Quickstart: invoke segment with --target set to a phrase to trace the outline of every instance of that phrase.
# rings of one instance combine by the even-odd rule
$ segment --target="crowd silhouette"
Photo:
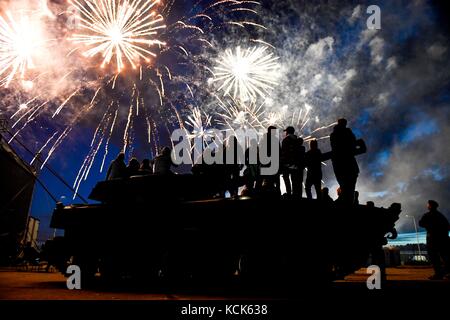
[[[339,119],[330,136],[330,143],[331,151],[323,152],[319,149],[318,141],[314,139],[309,139],[309,151],[305,148],[303,138],[296,135],[294,127],[290,126],[283,130],[285,136],[280,140],[277,135],[269,134],[278,129],[272,125],[268,129],[268,135],[258,143],[256,139],[249,139],[246,150],[241,150],[241,146],[235,136],[231,136],[226,142],[221,150],[207,150],[212,153],[217,152],[223,153],[218,157],[223,157],[223,164],[207,164],[201,161],[197,161],[192,168],[192,174],[197,175],[206,175],[223,182],[223,188],[216,196],[223,197],[228,193],[232,198],[239,195],[247,196],[272,194],[286,198],[303,198],[303,188],[308,199],[313,199],[313,187],[316,199],[329,203],[333,201],[326,186],[322,190],[322,162],[331,160],[335,176],[339,186],[337,191],[338,197],[336,203],[348,205],[358,204],[358,194],[355,190],[359,171],[356,156],[366,152],[366,145],[362,139],[357,140],[351,129],[347,127],[347,119]],[[131,158],[127,166],[125,162],[125,154],[121,153],[111,163],[107,172],[106,180],[119,179],[142,175],[173,175],[172,167],[176,166],[171,157],[171,148],[164,146],[153,160],[145,159],[140,163],[136,158]],[[273,175],[262,175],[261,169],[270,165],[261,163],[258,150],[261,145],[265,144],[269,158],[272,156],[271,139],[277,139],[275,145],[279,145],[279,170]],[[285,193],[281,194],[280,178],[284,180]],[[240,159],[240,154],[244,154],[244,159]],[[257,156],[256,162],[252,157]],[[306,180],[304,177],[306,170]]]

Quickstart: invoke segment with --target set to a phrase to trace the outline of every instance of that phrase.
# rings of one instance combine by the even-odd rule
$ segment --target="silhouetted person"
[[[429,200],[427,206],[429,211],[423,215],[419,222],[419,225],[427,230],[427,247],[428,255],[433,266],[435,274],[430,279],[435,280],[442,279],[446,273],[448,278],[450,271],[450,248],[449,237],[448,235],[450,228],[449,222],[445,216],[437,210],[438,206],[439,206],[437,202],[433,200]],[[443,262],[443,266],[441,262],[441,258]]]
[[[111,163],[108,169],[106,177],[106,180],[110,180],[115,179],[122,178],[126,177],[127,173],[127,168],[125,162],[125,154],[122,152],[118,154],[118,156]]]
[[[154,162],[154,174],[160,175],[164,175],[173,174],[172,170],[171,172],[171,167],[174,165],[171,156],[171,149],[167,146],[162,149],[160,154],[155,157]]]
[[[151,165],[151,163],[149,159],[144,159],[141,164],[140,168],[139,169],[139,174],[142,175],[148,175],[153,173],[153,169]]]
[[[342,195],[342,191],[341,187],[339,187],[336,189],[336,193],[337,197],[335,201],[334,199],[334,203],[338,204],[339,205],[343,204],[344,202]]]
[[[244,159],[240,159],[240,154],[245,156],[244,152],[239,144],[238,139],[234,136],[230,136],[228,140],[225,148],[224,157],[225,168],[226,172],[226,189],[231,193],[229,194],[233,197],[238,195],[238,190],[240,186],[240,172],[243,166]],[[227,160],[227,155],[231,158]]]
[[[321,166],[322,158],[322,154],[319,148],[318,149],[318,144],[317,140],[312,140],[310,143],[310,150],[306,153],[305,158],[305,162],[307,170],[307,175],[306,179],[305,188],[306,194],[308,199],[312,199],[312,194],[311,189],[313,185],[316,192],[316,198],[320,200],[321,194],[321,190],[322,170]]]
[[[376,207],[375,206],[375,205],[373,201],[367,201],[366,203],[366,207],[371,209]]]
[[[138,160],[134,157],[129,161],[129,163],[127,169],[127,175],[128,177],[135,176],[140,174],[139,171],[140,165]]]
[[[267,149],[267,156],[273,160],[272,157],[273,152],[271,143],[274,138],[276,141],[275,145],[278,146],[278,159],[274,160],[280,164],[281,147],[279,139],[276,133],[277,128],[273,126],[269,126],[267,131],[267,135],[262,139],[261,144],[265,144]],[[279,195],[281,194],[280,187],[280,175],[281,167],[279,167],[277,173],[273,175],[265,175],[261,177],[264,182],[265,180],[265,190],[271,190]],[[268,167],[271,165],[269,164],[261,164],[261,168]]]
[[[303,176],[304,164],[305,148],[303,145],[303,139],[296,136],[294,128],[290,126],[285,129],[286,135],[282,142],[281,151],[281,162],[283,178],[284,182],[285,182],[286,192],[289,197],[292,194],[297,197],[302,197],[302,190]]]
[[[326,187],[324,187],[321,191],[321,201],[325,204],[329,206],[333,205],[334,201],[330,196],[329,193],[329,189]]]
[[[357,191],[355,191],[354,194],[353,204],[355,205],[359,205],[359,192]]]
[[[262,183],[260,174],[259,151],[257,141],[253,138],[250,142],[250,146],[246,149],[245,154],[245,162],[246,168],[244,171],[244,176],[246,189],[248,194],[252,194],[254,190],[258,191],[260,188]]]
[[[357,153],[358,143],[355,136],[350,128],[347,128],[347,119],[339,119],[330,136],[330,141],[332,150],[332,154],[331,158],[334,171],[337,181],[340,186],[342,194],[342,203],[347,204],[353,204],[355,187],[359,172],[359,168],[354,155]]]

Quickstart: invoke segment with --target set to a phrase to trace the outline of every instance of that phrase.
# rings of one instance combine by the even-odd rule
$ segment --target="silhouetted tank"
[[[298,283],[324,283],[345,275],[367,264],[370,255],[375,256],[379,253],[388,233],[395,234],[394,224],[400,214],[400,204],[394,204],[389,208],[371,208],[364,206],[343,207],[335,204],[327,205],[317,200],[297,199],[282,199],[267,193],[254,198],[214,199],[214,195],[221,187],[221,183],[205,176],[183,175],[161,176],[151,175],[99,182],[90,194],[90,199],[97,200],[101,204],[57,206],[53,214],[51,227],[65,230],[64,239],[65,256],[81,267],[83,280],[87,282],[97,276],[113,281],[125,278],[176,281],[227,281],[233,279],[246,283],[288,286]]]

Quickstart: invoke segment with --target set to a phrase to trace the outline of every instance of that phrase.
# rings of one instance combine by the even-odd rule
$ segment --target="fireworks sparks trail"
[[[27,117],[27,119],[20,129],[18,129],[12,136],[8,142],[9,143],[10,143],[15,139],[17,135],[19,135],[22,130],[26,128],[29,123],[35,119],[35,116],[37,112],[41,110],[42,107],[46,105],[49,102],[47,101],[39,105],[34,107],[28,108],[28,104],[22,104],[19,106],[19,110],[28,110],[13,124],[11,128],[13,128],[24,118],[30,113],[32,114]]]
[[[61,112],[61,111],[68,102],[80,91],[78,89],[71,94],[69,96],[57,109],[52,116],[52,118],[53,118]]]
[[[130,134],[130,130],[132,127],[132,120],[133,108],[133,104],[131,104],[129,110],[127,121],[124,132],[123,139],[123,152],[126,152],[129,141]]]
[[[150,63],[150,57],[156,57],[156,53],[146,48],[153,46],[162,46],[166,44],[156,38],[158,30],[166,27],[163,23],[163,17],[159,14],[151,10],[161,1],[157,0],[72,0],[71,3],[80,13],[79,17],[80,21],[80,33],[73,35],[71,39],[76,43],[85,45],[90,48],[83,53],[87,57],[93,57],[100,54],[103,58],[101,65],[103,67],[111,62],[115,55],[117,72],[120,73],[125,67],[125,60],[127,60],[134,70],[139,64],[139,60],[143,59],[146,63]]]
[[[21,112],[25,110],[28,110],[25,114],[20,117],[19,120],[21,120],[30,110],[28,106],[39,97],[36,97],[25,103],[20,104],[18,110],[9,118],[12,119]],[[15,125],[14,123],[13,128]]]
[[[146,118],[147,130],[147,139],[148,139],[147,141],[150,145],[151,141],[151,136],[152,132],[150,120],[147,116]]]
[[[191,139],[201,139],[202,143],[202,148],[207,147],[207,140],[215,136],[214,132],[211,127],[212,116],[206,113],[201,111],[197,106],[192,109],[192,114],[188,115],[186,123],[188,125],[192,128],[190,133],[187,135]],[[191,146],[191,152],[195,146],[195,144]],[[199,150],[199,154],[201,154],[203,150]]]
[[[114,117],[110,111],[113,104],[111,103],[108,107],[94,133],[93,137],[91,141],[91,148],[88,154],[85,158],[81,167],[80,168],[73,184],[73,187],[75,191],[73,197],[75,198],[82,181],[86,180],[93,165],[93,164],[106,136],[105,153],[106,154],[108,150],[109,141],[116,121],[117,113],[117,109],[114,113]],[[103,168],[104,160],[103,158],[101,170]],[[107,137],[108,127],[110,127],[109,133]]]
[[[30,163],[31,164],[33,164],[36,159],[38,159],[42,153],[43,151],[53,139],[57,134],[58,132],[57,130],[46,142],[39,150],[33,158]]]
[[[47,162],[53,154],[56,149],[57,149],[64,139],[71,131],[73,128],[73,126],[67,126],[65,130],[63,132],[57,139],[53,146],[51,148],[41,166],[40,169],[41,170],[43,169]]]
[[[217,62],[218,65],[215,68],[215,75],[214,82],[220,82],[218,91],[222,90],[224,95],[231,94],[235,99],[239,99],[243,101],[251,100],[255,100],[257,96],[264,98],[277,83],[278,71],[278,66],[277,62],[278,58],[271,53],[267,52],[268,48],[264,46],[254,47],[243,49],[239,46],[234,49],[236,50],[227,49]]]
[[[322,131],[328,129],[337,123],[334,123],[316,128],[307,133],[304,129],[311,120],[310,113],[313,108],[310,104],[305,103],[303,108],[290,108],[286,105],[281,108],[279,112],[268,112],[262,122],[263,122],[265,126],[275,126],[281,128],[285,128],[288,126],[293,126],[296,130],[298,135],[303,138],[305,142],[316,139],[317,140],[325,139],[329,137],[328,135],[317,135]],[[316,122],[319,122],[317,117]]]
[[[109,133],[105,146],[105,150],[101,166],[100,168],[100,172],[103,172],[103,170],[106,158],[108,154],[109,144],[112,134],[114,130],[115,125],[117,118],[118,110],[116,110],[114,116]]]

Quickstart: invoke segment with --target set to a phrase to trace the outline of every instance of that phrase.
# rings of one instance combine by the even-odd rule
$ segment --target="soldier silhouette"
[[[280,141],[277,133],[276,132],[277,128],[273,126],[269,126],[267,130],[267,135],[263,136],[261,141],[261,145],[265,145],[267,149],[267,156],[272,158],[275,153],[272,149],[272,139],[276,139],[274,145],[276,145],[278,149],[278,159],[275,160],[280,161],[281,150]],[[280,167],[277,173],[273,175],[266,175],[262,176],[262,179],[265,180],[265,187],[275,191],[279,195],[281,194],[280,187]],[[262,168],[271,166],[269,164],[261,164],[260,167]]]
[[[444,215],[437,210],[438,206],[439,206],[437,202],[433,200],[429,200],[427,206],[429,211],[425,213],[419,222],[419,225],[427,230],[427,251],[435,272],[435,274],[429,278],[432,280],[438,280],[443,278],[446,273],[447,279],[450,275],[450,243],[449,235],[450,226],[448,221]],[[441,258],[444,264],[442,267]]]
[[[302,190],[303,176],[304,164],[305,148],[303,145],[303,139],[296,136],[294,127],[290,126],[285,129],[286,135],[281,144],[281,162],[283,175],[283,179],[285,183],[286,193],[289,197],[292,194],[296,197],[302,198]],[[290,184],[292,179],[292,185]]]
[[[226,173],[227,189],[232,197],[237,196],[240,185],[240,172],[242,168],[245,161],[245,153],[242,148],[236,136],[230,136],[227,142],[226,146],[224,146],[225,150],[224,155],[223,153]],[[240,158],[243,154],[244,159]]]
[[[245,154],[245,162],[246,168],[244,171],[245,186],[249,194],[253,193],[253,191],[259,191],[262,183],[260,172],[260,164],[258,150],[258,144],[256,139],[252,139],[249,144],[251,145],[246,149]],[[252,160],[251,153],[256,151],[255,159],[254,159],[256,163],[251,163],[253,159]]]
[[[305,161],[307,169],[307,175],[306,179],[305,188],[306,194],[308,199],[312,199],[312,194],[311,189],[313,185],[316,192],[316,198],[319,199],[321,198],[321,190],[322,170],[321,166],[322,158],[322,154],[319,148],[318,149],[318,144],[317,140],[311,140],[310,143],[310,150],[306,153],[305,157]]]
[[[339,119],[330,136],[330,140],[332,151],[331,157],[333,168],[336,178],[341,190],[341,197],[342,203],[350,205],[354,203],[354,197],[356,184],[359,173],[359,168],[356,160],[355,155],[363,153],[366,151],[365,143],[361,140],[357,140],[351,129],[347,127],[347,119]]]

